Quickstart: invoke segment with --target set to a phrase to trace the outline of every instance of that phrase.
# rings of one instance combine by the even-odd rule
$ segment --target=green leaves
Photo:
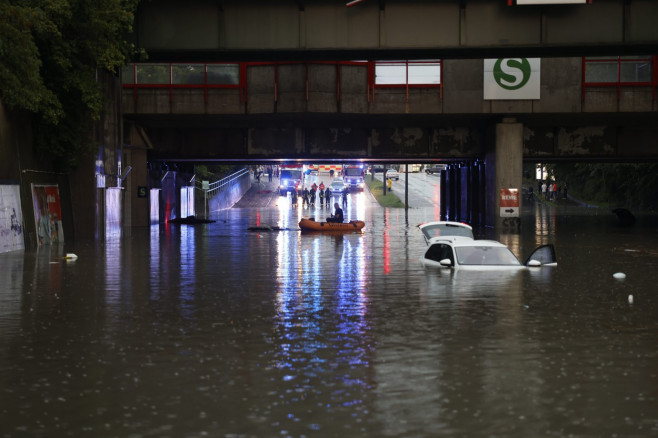
[[[570,191],[575,197],[587,202],[607,205],[611,207],[625,207],[633,210],[650,211],[658,211],[658,163],[557,163],[549,166],[551,171],[558,183],[567,182]]]
[[[30,111],[35,115],[39,151],[51,156],[59,163],[74,165],[80,152],[90,145],[92,122],[99,119],[103,109],[104,95],[96,74],[98,68],[116,73],[132,56],[133,46],[127,39],[132,26],[138,0],[6,0],[0,3],[0,98],[8,108]]]

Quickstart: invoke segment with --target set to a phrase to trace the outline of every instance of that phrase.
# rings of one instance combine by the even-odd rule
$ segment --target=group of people
[[[292,205],[297,205],[299,196],[302,198],[302,204],[305,206],[315,205],[316,197],[319,197],[320,205],[324,205],[326,199],[326,206],[329,208],[333,194],[329,187],[326,187],[322,181],[318,186],[314,181],[310,188],[304,187],[298,194],[298,190],[293,190],[291,195]],[[327,220],[327,222],[343,222],[344,220],[343,211],[338,202],[334,203],[335,212]],[[342,194],[343,205],[347,205],[347,193],[345,190]]]
[[[546,182],[539,181],[538,185],[543,199],[548,200],[557,200],[561,193],[563,193],[563,198],[566,199],[567,197],[567,184],[559,185],[557,183],[553,182],[547,184]]]
[[[332,198],[333,194],[330,188],[325,186],[321,181],[319,186],[314,182],[310,188],[305,187],[298,193],[293,192],[293,202],[297,196],[301,196],[303,205],[307,206],[311,205],[315,205],[316,199],[319,197],[320,205],[324,205],[326,199],[326,206],[329,207],[331,198]],[[346,193],[343,193],[344,204],[346,202]],[[292,203],[296,205],[296,202]]]

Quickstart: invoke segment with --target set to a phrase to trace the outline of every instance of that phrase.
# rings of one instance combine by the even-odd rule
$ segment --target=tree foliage
[[[97,78],[97,70],[102,69],[115,73],[134,53],[134,46],[126,39],[131,31],[138,0],[0,0],[0,98],[8,108],[29,111],[34,115],[36,145],[39,152],[52,159],[61,169],[75,165],[80,152],[90,146],[93,123],[101,117],[103,106],[103,93]]]
[[[624,207],[632,210],[649,211],[658,211],[658,163],[559,163],[548,166],[556,181],[568,184],[569,192],[581,199],[594,203],[606,204],[612,207]]]

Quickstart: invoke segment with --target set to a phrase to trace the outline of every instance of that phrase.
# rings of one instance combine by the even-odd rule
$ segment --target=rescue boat
[[[347,222],[340,223],[334,222],[318,222],[313,219],[315,218],[302,218],[298,224],[302,231],[345,231],[343,232],[358,231],[365,227],[365,221],[354,220]]]

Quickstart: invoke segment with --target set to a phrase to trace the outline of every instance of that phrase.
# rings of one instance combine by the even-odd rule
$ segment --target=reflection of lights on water
[[[366,250],[363,239],[357,236],[302,235],[296,232],[279,232],[276,238],[277,254],[276,281],[277,285],[276,304],[278,341],[277,368],[288,370],[283,381],[295,381],[291,376],[308,375],[321,375],[329,367],[344,365],[363,365],[368,363],[368,342],[366,338],[369,329],[365,318],[367,300],[364,295],[366,270]],[[338,377],[343,385],[366,385],[363,380],[348,374]],[[329,244],[335,244],[335,255],[328,262]],[[283,213],[280,226],[286,226],[291,214]],[[362,404],[359,398],[344,401],[345,405]],[[289,212],[291,208],[290,203],[284,203]],[[321,385],[334,383],[322,380]],[[356,372],[363,371],[357,367]]]
[[[384,213],[384,218],[383,241],[384,244],[383,249],[383,268],[385,274],[390,274],[390,227],[389,220],[390,210],[386,209]]]
[[[150,233],[150,247],[149,270],[149,280],[150,300],[157,300],[159,291],[159,282],[161,277],[160,260],[160,226],[156,224],[151,226]]]
[[[193,304],[196,280],[195,275],[196,255],[195,235],[196,231],[196,227],[190,226],[184,226],[180,228],[180,292],[181,312],[183,316],[191,317],[193,313]]]

